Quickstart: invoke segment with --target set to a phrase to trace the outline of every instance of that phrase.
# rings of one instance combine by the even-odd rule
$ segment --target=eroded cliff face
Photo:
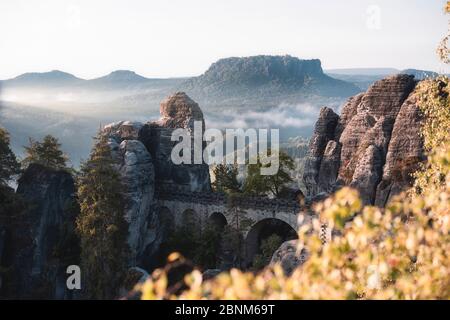
[[[177,142],[171,140],[172,132],[180,127],[192,131],[194,127],[194,121],[200,121],[204,129],[203,113],[198,105],[184,93],[178,92],[162,101],[160,110],[161,118],[157,121],[144,124],[136,122],[125,121],[109,124],[103,128],[102,133],[108,137],[110,147],[124,186],[125,204],[125,218],[129,225],[128,241],[131,251],[129,266],[140,266],[151,268],[154,262],[154,258],[157,253],[164,236],[155,196],[156,191],[162,192],[166,190],[175,191],[210,191],[209,167],[205,164],[188,164],[174,165],[171,159],[172,148]]]
[[[369,88],[367,92],[350,98],[343,108],[340,117],[330,109],[322,108],[313,136],[310,142],[310,152],[307,159],[303,178],[306,188],[307,196],[312,197],[322,194],[331,192],[342,185],[349,185],[359,190],[364,203],[384,206],[391,197],[411,185],[412,181],[411,174],[416,171],[420,162],[424,160],[423,142],[419,134],[420,130],[421,118],[414,90],[416,83],[413,76],[405,75],[396,75],[378,81]]]
[[[282,243],[280,247],[275,251],[270,261],[270,265],[280,264],[285,275],[290,276],[296,268],[300,266],[306,261],[308,257],[308,251],[304,248],[299,250],[299,240],[289,240]]]
[[[147,148],[151,154],[155,168],[155,182],[159,190],[173,190],[200,192],[211,191],[209,171],[208,165],[202,162],[202,164],[194,164],[194,134],[193,130],[195,121],[201,122],[203,130],[205,126],[203,114],[198,104],[191,99],[183,92],[178,92],[161,102],[160,108],[161,120],[146,123],[140,131],[139,138]],[[175,165],[171,159],[171,153],[173,148],[179,141],[171,141],[171,137],[174,130],[179,129],[188,129],[191,133],[191,154],[192,164],[183,164]],[[198,133],[203,137],[203,132]],[[203,142],[203,148],[206,146]]]
[[[138,140],[139,131],[143,125],[139,123],[126,121],[111,124],[104,127],[102,134],[108,136],[113,158],[125,189],[123,193],[125,202],[125,219],[128,223],[128,242],[130,249],[130,258],[129,265],[134,266],[138,264],[143,257],[144,253],[148,247],[151,253],[157,250],[161,241],[158,236],[159,222],[155,209],[155,204],[154,193],[155,189],[154,168],[150,154],[142,142]]]
[[[68,265],[78,264],[78,243],[74,233],[75,219],[78,212],[75,197],[75,185],[71,174],[63,170],[53,170],[37,164],[31,164],[26,170],[18,182],[17,193],[27,202],[27,208],[18,223],[14,225],[8,243],[11,247],[10,249],[14,254],[9,262],[13,269],[11,277],[12,281],[10,290],[13,295],[20,298],[55,298],[60,299],[69,297],[71,293],[66,289],[66,269]]]

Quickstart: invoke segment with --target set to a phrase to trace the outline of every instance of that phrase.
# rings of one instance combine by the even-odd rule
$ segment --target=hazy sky
[[[320,58],[324,68],[373,67],[417,68],[448,72],[436,57],[435,49],[448,27],[448,18],[443,14],[444,0],[272,0],[122,0],[38,0],[0,0],[0,79],[10,78],[24,72],[35,71],[63,70],[84,78],[91,78],[103,75],[117,69],[129,69],[149,77],[191,76],[203,73],[213,61],[224,57],[263,54],[288,54],[302,58]]]

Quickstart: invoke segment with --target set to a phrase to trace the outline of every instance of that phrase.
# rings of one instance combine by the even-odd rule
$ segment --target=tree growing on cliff
[[[10,147],[10,138],[8,132],[2,128],[0,128],[0,184],[5,185],[16,175],[18,174],[20,169],[20,165]]]
[[[119,174],[115,169],[110,148],[107,143],[107,138],[99,135],[89,160],[83,164],[78,179],[78,196],[80,207],[80,214],[77,219],[76,226],[81,242],[81,258],[82,272],[86,286],[86,295],[90,298],[102,299],[115,298],[122,283],[126,272],[129,249],[127,243],[127,223],[124,218],[124,202],[122,193],[123,189]]]
[[[280,150],[279,155],[279,169],[275,175],[261,175],[261,167],[266,166],[259,161],[255,164],[249,164],[247,167],[247,177],[244,186],[244,192],[247,194],[260,196],[270,194],[277,198],[281,197],[288,183],[293,181],[289,172],[295,169],[294,162],[292,158],[284,152]]]
[[[216,192],[233,193],[237,193],[241,192],[241,185],[237,179],[238,173],[238,169],[237,165],[220,164],[214,167],[213,172],[215,179],[212,185]]]
[[[40,164],[49,168],[58,169],[66,169],[67,165],[68,158],[61,149],[61,145],[58,140],[58,139],[50,135],[46,135],[40,143],[40,141],[36,141],[31,138],[29,140],[29,145],[24,147],[26,156],[22,162],[22,166],[25,168],[32,163],[36,163]]]
[[[23,221],[23,215],[25,208],[25,204],[22,198],[16,194],[13,188],[7,185],[20,172],[20,165],[10,147],[10,140],[8,132],[0,127],[0,236],[1,240],[10,239],[5,242],[5,248],[2,247],[4,254],[12,244],[16,246],[18,242],[10,241],[14,226]],[[15,294],[14,289],[15,284],[12,275],[13,266],[2,260],[0,254],[0,283],[0,298],[10,297]]]

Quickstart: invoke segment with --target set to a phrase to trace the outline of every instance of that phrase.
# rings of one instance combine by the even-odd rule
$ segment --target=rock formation
[[[172,192],[179,190],[192,191],[210,191],[209,170],[207,164],[174,166],[170,157],[172,147],[171,132],[177,128],[193,129],[195,121],[200,121],[204,125],[203,115],[198,105],[183,93],[177,93],[161,103],[161,117],[159,121],[142,124],[137,122],[123,121],[110,124],[103,128],[101,134],[107,137],[115,165],[122,179],[125,204],[124,218],[128,223],[128,239],[131,255],[128,265],[132,268],[142,267],[150,269],[155,265],[154,260],[164,236],[155,195],[156,189],[163,186]],[[79,210],[76,199],[76,190],[74,180],[69,172],[62,170],[53,170],[37,164],[31,164],[18,181],[17,194],[26,200],[27,206],[23,217],[11,228],[11,232],[0,222],[0,256],[2,265],[10,266],[14,270],[8,276],[8,287],[4,290],[0,282],[0,290],[10,293],[9,297],[28,298],[72,298],[72,292],[66,289],[66,267],[72,264],[79,265],[79,241],[75,233],[75,220]]]
[[[117,169],[120,173],[122,182],[126,189],[124,190],[125,206],[125,219],[129,224],[128,241],[131,253],[130,265],[134,266],[142,257],[144,252],[151,255],[156,251],[160,243],[160,238],[158,237],[159,223],[155,210],[154,195],[155,184],[154,175],[154,168],[150,154],[141,141],[137,140],[143,124],[126,121],[106,125],[101,133],[109,137],[109,145],[112,151],[113,158],[117,164]]]
[[[318,187],[318,180],[321,169],[322,160],[325,155],[325,150],[328,149],[328,142],[334,137],[334,131],[338,121],[339,117],[334,113],[332,109],[325,107],[320,110],[319,118],[315,126],[314,132],[309,145],[310,150],[306,160],[303,180],[306,188],[307,188],[307,194],[315,194],[319,192]]]
[[[306,249],[299,250],[298,245],[298,240],[290,240],[283,243],[274,253],[271,260],[270,265],[280,264],[286,276],[290,276],[295,269],[303,264],[306,260],[308,256]]]
[[[376,82],[366,92],[350,98],[343,108],[339,118],[331,109],[323,108],[320,113],[310,145],[310,151],[307,159],[303,178],[308,196],[313,197],[320,194],[329,193],[341,185],[349,185],[359,190],[363,201],[367,204],[376,204],[383,207],[391,197],[411,185],[411,174],[418,168],[418,164],[424,159],[423,144],[419,134],[421,118],[414,91],[416,83],[413,76],[405,75],[395,75]]]
[[[10,244],[14,253],[11,263],[14,269],[12,278],[14,286],[10,291],[19,298],[67,298],[71,294],[66,288],[66,269],[69,264],[79,264],[77,250],[78,243],[74,235],[75,218],[78,212],[75,199],[75,190],[74,181],[70,173],[62,170],[53,170],[37,164],[31,164],[26,170],[18,182],[17,193],[26,200],[28,207],[19,223],[14,227]]]
[[[202,75],[188,80],[182,87],[197,98],[206,95],[210,99],[215,97],[242,98],[256,97],[263,94],[266,99],[271,99],[275,96],[286,96],[290,94],[297,95],[301,93],[312,93],[324,96],[342,96],[346,97],[361,91],[358,87],[350,83],[332,78],[324,73],[319,59],[303,60],[288,55],[280,56],[259,55],[248,57],[233,57],[219,60],[211,65],[209,69]]]
[[[126,206],[125,218],[129,225],[129,232],[128,241],[131,251],[130,266],[138,266],[150,267],[164,236],[155,197],[155,191],[163,192],[163,190],[178,191],[210,191],[209,170],[207,164],[188,164],[174,165],[171,159],[171,151],[176,142],[171,141],[171,133],[178,128],[185,128],[192,131],[194,127],[194,121],[200,121],[204,129],[203,113],[197,104],[184,93],[178,92],[162,101],[160,111],[162,119],[144,124],[136,122],[125,121],[109,124],[103,128],[102,134],[108,136],[111,150],[126,189],[124,193]]]
[[[200,121],[204,129],[204,121],[203,114],[198,105],[183,92],[178,92],[163,101],[160,107],[161,119],[157,121],[148,123],[144,125],[139,134],[139,138],[151,153],[155,168],[155,177],[157,187],[162,190],[166,189],[172,190],[202,192],[211,190],[209,172],[209,168],[207,164],[185,164],[175,165],[171,159],[171,152],[177,141],[171,141],[171,136],[173,131],[179,128],[191,130],[192,146],[192,150],[194,147],[193,139],[194,135],[192,131],[194,127],[194,121]],[[192,151],[191,156],[194,159]]]

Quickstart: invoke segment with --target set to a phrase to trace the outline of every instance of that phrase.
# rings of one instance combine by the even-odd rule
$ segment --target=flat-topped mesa
[[[342,109],[341,115],[336,122],[328,109],[323,110],[316,125],[316,129],[311,141],[311,149],[306,162],[303,180],[306,186],[307,196],[313,197],[321,193],[330,193],[341,185],[349,185],[359,190],[364,203],[384,206],[391,197],[412,184],[411,174],[416,171],[420,162],[424,159],[423,142],[419,134],[420,130],[421,118],[414,91],[416,83],[413,76],[401,74],[383,79],[375,83],[364,93],[355,96],[349,99]],[[330,131],[334,132],[330,137]]]

